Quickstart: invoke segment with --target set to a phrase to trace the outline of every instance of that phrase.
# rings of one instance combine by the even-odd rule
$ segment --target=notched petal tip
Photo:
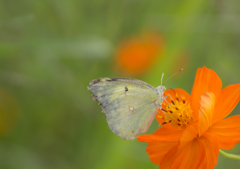
[[[220,148],[223,149],[230,149],[234,147],[236,143],[240,142],[240,115],[237,115],[230,117],[220,121],[214,124],[209,128],[209,132],[214,133],[218,136],[220,143]]]
[[[228,116],[238,103],[240,99],[240,84],[233,84],[228,86],[223,89],[218,100],[217,101],[215,108],[215,110],[213,118],[213,123],[215,123],[223,119]]]

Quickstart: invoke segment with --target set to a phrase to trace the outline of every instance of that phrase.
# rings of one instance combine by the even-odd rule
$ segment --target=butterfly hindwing
[[[154,118],[158,110],[159,106],[156,101],[157,101],[159,97],[155,88],[148,84],[139,80],[131,79],[109,78],[102,78],[91,81],[88,89],[94,92],[92,96],[94,100],[98,100],[100,105],[102,106],[103,111],[106,115],[107,121],[110,128],[114,133],[124,139],[131,140],[135,139],[136,136],[142,133],[146,132]]]

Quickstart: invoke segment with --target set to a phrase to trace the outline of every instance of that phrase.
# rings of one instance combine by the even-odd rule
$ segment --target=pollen
[[[174,129],[175,128],[179,128],[183,129],[187,127],[188,125],[189,124],[193,122],[194,120],[192,116],[192,112],[194,112],[191,110],[190,103],[187,101],[186,101],[184,96],[179,96],[182,98],[180,99],[176,94],[175,100],[171,99],[170,102],[163,103],[163,108],[160,110],[162,111],[164,115],[163,120],[164,118],[164,123],[163,121],[162,125],[169,123],[171,123]]]

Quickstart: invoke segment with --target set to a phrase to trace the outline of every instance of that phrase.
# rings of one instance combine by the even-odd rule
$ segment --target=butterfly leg
[[[168,115],[168,111],[164,109],[161,107],[160,108],[160,112],[157,112],[163,117],[164,121],[162,124],[163,125],[164,124],[171,123],[173,121],[177,122],[173,119],[173,118]],[[163,102],[164,100],[167,104],[171,104],[166,100],[168,96],[169,97],[170,97],[171,101],[171,103],[175,105],[175,103],[173,99],[169,93],[168,95],[167,94],[164,98],[163,96]],[[172,120],[166,121],[165,122],[164,115],[171,119]]]
[[[164,98],[163,96],[163,102],[164,100],[167,104],[171,104],[165,99],[168,97],[170,97],[173,102],[173,99],[169,93],[168,96],[167,94]]]

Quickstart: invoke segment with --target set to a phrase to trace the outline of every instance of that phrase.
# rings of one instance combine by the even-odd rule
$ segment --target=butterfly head
[[[162,85],[161,85],[156,88],[159,96],[163,96],[163,94],[166,90],[166,87]]]

